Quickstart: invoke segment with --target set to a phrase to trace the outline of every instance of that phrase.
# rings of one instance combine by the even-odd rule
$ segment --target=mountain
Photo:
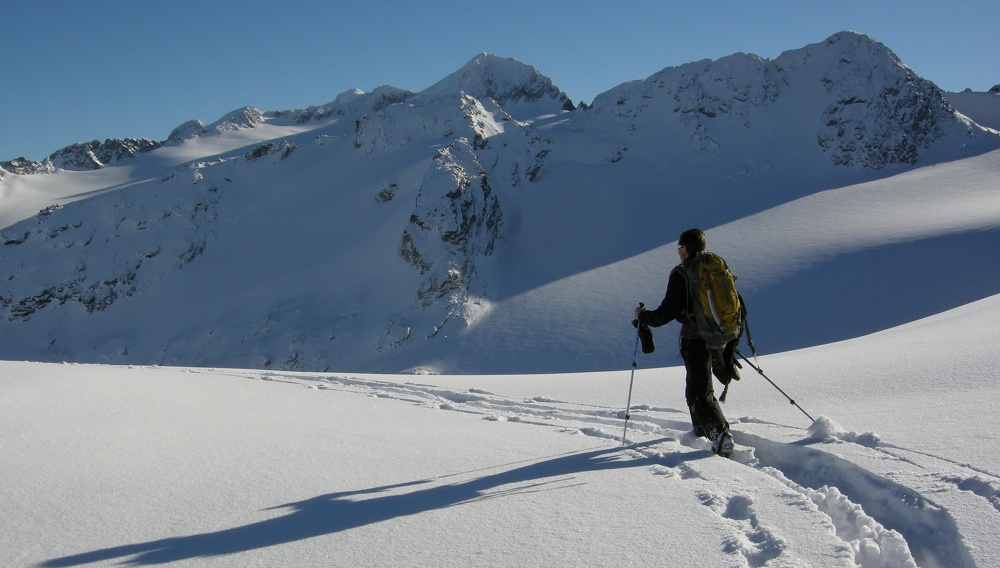
[[[370,372],[564,372],[621,368],[630,352],[629,313],[639,300],[654,305],[662,295],[676,237],[685,227],[701,226],[740,277],[759,344],[772,352],[825,343],[891,327],[998,293],[995,255],[1000,239],[993,187],[1000,137],[955,111],[933,83],[914,74],[886,47],[862,34],[845,32],[770,60],[744,54],[670,68],[599,94],[590,108],[575,108],[562,92],[530,65],[484,54],[419,94],[391,87],[343,93],[325,105],[290,111],[237,110],[210,124],[189,120],[162,142],[107,142],[58,152],[41,164],[17,161],[0,163],[0,280],[0,322],[6,334],[0,357],[12,359]],[[930,275],[930,253],[962,268],[962,278]],[[647,364],[669,365],[673,358],[668,329],[658,333],[660,348]],[[844,283],[833,295],[815,293],[830,280]],[[787,244],[784,251],[767,246],[776,234]]]
[[[426,98],[448,97],[460,92],[478,100],[489,99],[505,109],[515,107],[519,104],[539,103],[543,106],[533,105],[530,112],[537,112],[538,108],[553,107],[553,103],[558,104],[560,110],[573,110],[575,107],[568,97],[555,86],[550,79],[540,74],[537,69],[509,58],[505,59],[492,55],[483,53],[471,60],[459,70],[431,86],[421,93]]]

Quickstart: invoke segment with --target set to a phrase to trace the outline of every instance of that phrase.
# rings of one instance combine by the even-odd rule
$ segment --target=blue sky
[[[622,82],[644,78],[666,67],[744,51],[770,59],[847,29],[866,33],[891,48],[908,66],[946,90],[986,90],[1000,82],[1000,67],[994,23],[1000,20],[1000,3],[995,0],[801,2],[544,1],[509,0],[490,3],[340,1],[172,0],[167,2],[42,0],[4,9],[0,27],[0,161],[22,156],[36,161],[71,143],[115,137],[141,137],[164,140],[173,128],[194,117],[210,123],[229,111],[248,105],[267,110],[286,110],[327,103],[349,87],[367,91],[384,84],[419,92],[485,51],[533,65],[576,101],[587,101]]]

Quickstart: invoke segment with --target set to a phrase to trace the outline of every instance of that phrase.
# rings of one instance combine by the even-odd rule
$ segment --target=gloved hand
[[[640,313],[646,310],[646,309],[643,302],[638,305],[640,306],[635,308],[634,312],[634,316],[636,319],[638,318]]]
[[[635,313],[636,319],[632,320],[632,325],[638,329],[638,334],[640,342],[642,346],[642,352],[646,354],[654,353],[655,347],[650,326],[644,323],[640,323],[638,318],[640,313],[645,310],[644,304],[640,303],[639,307],[635,308]]]

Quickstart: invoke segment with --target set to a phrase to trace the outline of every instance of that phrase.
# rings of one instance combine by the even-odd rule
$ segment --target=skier
[[[706,236],[701,230],[695,228],[684,231],[679,237],[677,251],[681,263],[671,271],[665,296],[657,309],[651,311],[641,307],[635,309],[634,316],[639,322],[656,328],[675,320],[681,323],[680,340],[680,352],[686,368],[686,384],[685,395],[695,434],[712,440],[712,452],[727,458],[733,453],[734,445],[728,422],[715,395],[712,380],[712,364],[711,355],[704,341],[700,336],[693,318],[688,316],[691,297],[684,268],[685,263],[697,263],[697,258],[706,248]]]

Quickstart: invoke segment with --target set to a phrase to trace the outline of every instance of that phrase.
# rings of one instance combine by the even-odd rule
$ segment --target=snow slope
[[[750,309],[749,319],[758,347],[768,352],[842,340],[877,330],[876,322],[897,325],[950,309],[1000,292],[1000,193],[995,182],[1000,173],[1000,153],[995,152],[975,158],[928,167],[880,180],[817,193],[708,230],[709,248],[726,257]],[[584,362],[596,359],[626,363],[630,338],[620,330],[632,307],[641,301],[653,307],[662,299],[669,269],[677,263],[675,234],[667,244],[630,258],[552,282],[492,305],[490,323],[473,327],[450,346],[487,370],[525,369],[524,360],[542,373],[581,361],[576,370],[587,370]],[[676,333],[669,328],[653,332],[661,348],[651,358],[658,366],[676,363]],[[591,338],[597,333],[607,340],[598,344]],[[509,360],[512,351],[524,359]]]
[[[706,441],[692,438],[683,399],[682,368],[647,369],[643,359],[635,376],[627,447],[620,445],[629,372],[550,375],[400,376],[223,369],[0,363],[0,503],[1,565],[15,567],[146,565],[221,566],[486,566],[862,566],[985,567],[1000,564],[994,533],[1000,517],[1000,460],[996,455],[996,373],[1000,295],[961,308],[859,339],[759,359],[763,371],[818,421],[811,421],[761,378],[749,372],[732,388],[726,408],[738,446],[732,461],[710,455]]]
[[[947,100],[961,113],[971,118],[981,125],[996,130],[1000,130],[1000,92],[996,91],[982,92],[967,91],[955,93],[946,93]]]

